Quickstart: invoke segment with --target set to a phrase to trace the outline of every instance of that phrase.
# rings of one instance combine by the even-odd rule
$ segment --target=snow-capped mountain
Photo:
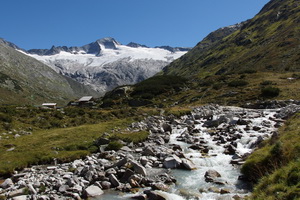
[[[166,46],[152,48],[132,42],[127,45],[123,45],[112,38],[104,38],[80,47],[65,47],[67,46],[57,47],[54,46],[50,49],[32,49],[24,53],[41,61],[49,66],[56,71],[86,85],[90,85],[96,90],[103,93],[116,87],[116,86],[136,83],[152,76],[163,69],[162,68],[174,60],[185,54],[191,48],[174,48]]]

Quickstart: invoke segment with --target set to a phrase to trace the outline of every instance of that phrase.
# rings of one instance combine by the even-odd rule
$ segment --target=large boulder
[[[144,167],[140,164],[134,161],[131,161],[132,164],[135,172],[138,174],[141,174],[143,176],[147,176],[147,173],[145,167]]]
[[[180,158],[178,156],[174,155],[172,157],[168,157],[164,160],[163,165],[164,167],[168,169],[171,168],[171,169],[175,168],[179,168],[182,162]]]
[[[6,189],[13,186],[14,184],[12,180],[12,179],[9,178],[5,180],[0,186],[1,188]]]
[[[114,174],[110,174],[112,175],[108,175],[110,176],[108,177],[111,183],[114,187],[117,187],[121,185],[121,184]]]
[[[182,159],[182,165],[184,169],[192,170],[196,169],[196,165],[190,160],[186,159]]]
[[[17,196],[12,198],[12,200],[27,200],[27,195],[20,195],[22,196]]]
[[[162,127],[165,133],[166,132],[172,132],[172,128],[171,125],[170,125],[166,123],[165,122],[162,126]]]
[[[21,189],[14,190],[9,193],[8,197],[10,198],[19,196],[24,195],[25,195],[25,191],[26,193],[25,188],[21,188]]]
[[[90,185],[92,186],[87,187],[84,191],[86,197],[93,197],[102,195],[104,193],[100,187],[94,185]]]
[[[128,182],[129,178],[133,175],[134,175],[134,172],[132,170],[128,169],[127,168],[121,179],[119,180],[123,183]]]
[[[166,199],[158,194],[157,195],[154,191],[148,190],[144,191],[144,192],[147,196],[149,200],[166,200]]]
[[[207,182],[214,182],[217,178],[221,177],[220,173],[215,170],[208,170],[209,171],[206,171],[205,175],[204,175],[206,183]]]
[[[155,156],[155,154],[154,150],[151,146],[147,146],[143,149],[142,154],[142,155],[149,156]]]

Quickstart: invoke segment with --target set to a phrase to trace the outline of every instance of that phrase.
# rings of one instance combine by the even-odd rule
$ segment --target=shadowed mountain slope
[[[1,39],[0,42],[0,97],[0,104],[39,104],[43,102],[52,101],[60,103],[65,103],[75,98],[88,94],[93,95],[97,95],[97,93],[89,88],[66,78],[62,75],[57,73],[49,67],[33,58],[27,56],[15,49],[16,46]]]

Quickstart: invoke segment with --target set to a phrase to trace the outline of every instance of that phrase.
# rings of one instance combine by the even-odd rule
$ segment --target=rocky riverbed
[[[10,178],[6,179],[0,186],[0,198],[19,200],[33,199],[31,200],[82,199],[90,198],[99,199],[192,199],[241,199],[249,194],[249,189],[246,181],[240,173],[239,167],[251,153],[263,140],[277,135],[277,128],[281,126],[287,117],[300,110],[298,105],[291,103],[280,108],[272,109],[247,109],[235,107],[227,107],[215,105],[209,105],[195,108],[190,115],[183,116],[178,119],[173,116],[166,117],[162,116],[151,116],[140,122],[133,123],[130,127],[131,131],[148,130],[150,134],[146,142],[135,144],[128,144],[118,151],[103,151],[106,141],[102,137],[98,141],[100,152],[87,157],[70,163],[58,164],[51,166],[33,166],[15,174]]]

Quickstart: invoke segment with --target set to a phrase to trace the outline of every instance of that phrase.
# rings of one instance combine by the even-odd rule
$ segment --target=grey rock
[[[22,196],[17,196],[12,198],[12,200],[27,200],[27,195],[20,195]]]
[[[25,188],[21,188],[21,189],[14,190],[10,192],[9,191],[8,197],[12,198],[13,197],[20,196],[25,194]]]
[[[150,146],[146,146],[143,150],[142,155],[149,156],[155,156],[155,154],[153,148]]]
[[[107,177],[111,175],[112,174],[117,174],[117,172],[114,168],[110,168],[106,170],[105,173],[105,174]]]
[[[162,127],[165,133],[166,132],[172,132],[172,128],[171,125],[167,124],[168,123],[163,123]]]
[[[69,188],[68,191],[71,191],[77,193],[82,193],[83,189],[82,186],[78,185],[74,185],[74,186]]]
[[[147,199],[147,195],[145,194],[141,194],[139,195],[130,197],[132,198],[130,199],[142,200],[146,200]]]
[[[132,170],[128,169],[127,168],[121,179],[119,180],[123,183],[128,182],[129,178],[133,175],[134,175],[134,172]]]
[[[127,146],[123,146],[120,150],[128,152],[132,152],[132,149]]]
[[[38,197],[38,200],[50,200],[50,198],[49,197],[45,195],[40,195],[42,196]]]
[[[152,189],[156,190],[167,191],[171,188],[167,185],[161,182],[157,182],[157,183],[152,184]]]
[[[108,175],[110,176],[108,177],[112,185],[112,186],[117,187],[121,185],[121,184],[114,174],[110,174],[112,175]]]
[[[162,137],[159,137],[155,138],[155,143],[159,145],[164,145],[165,143],[164,139]]]
[[[140,158],[140,162],[143,166],[148,165],[146,164],[150,161],[146,158],[148,157],[143,156]]]
[[[215,170],[208,170],[209,171],[206,171],[205,175],[204,175],[206,183],[207,182],[214,182],[214,180],[222,176]]]
[[[102,195],[104,193],[102,189],[100,187],[93,185],[92,185],[88,187],[84,190],[86,198],[87,197],[93,197]]]
[[[147,176],[147,173],[145,168],[140,164],[134,161],[131,161],[132,165],[133,163],[134,170],[135,172],[142,175],[143,176]]]
[[[127,157],[125,157],[119,161],[115,164],[114,163],[113,167],[119,167],[119,168],[125,165],[128,161]]]
[[[191,170],[195,170],[196,169],[196,165],[190,160],[186,159],[181,159],[182,161],[182,166],[186,169]]]
[[[164,160],[163,164],[165,168],[176,168],[180,167],[182,161],[181,160],[178,156],[174,155],[172,157],[168,157]]]
[[[13,186],[14,184],[12,180],[12,179],[9,178],[5,180],[0,186],[1,188],[5,189]]]
[[[236,151],[236,148],[232,145],[231,144],[224,147],[226,148],[224,152],[224,153],[230,155],[234,155]]]
[[[110,189],[112,184],[110,182],[106,181],[102,181],[101,183],[101,187],[104,189]]]
[[[144,191],[144,192],[147,196],[149,200],[166,200],[166,199],[158,194],[154,191],[148,190]]]
[[[69,188],[69,186],[67,185],[63,185],[59,187],[58,191],[61,193],[65,193]]]
[[[84,176],[85,179],[90,182],[91,180],[92,182],[93,178],[94,172],[92,171],[88,171]]]
[[[33,186],[32,184],[29,184],[27,185],[29,190],[31,193],[32,194],[37,194],[37,192]]]

